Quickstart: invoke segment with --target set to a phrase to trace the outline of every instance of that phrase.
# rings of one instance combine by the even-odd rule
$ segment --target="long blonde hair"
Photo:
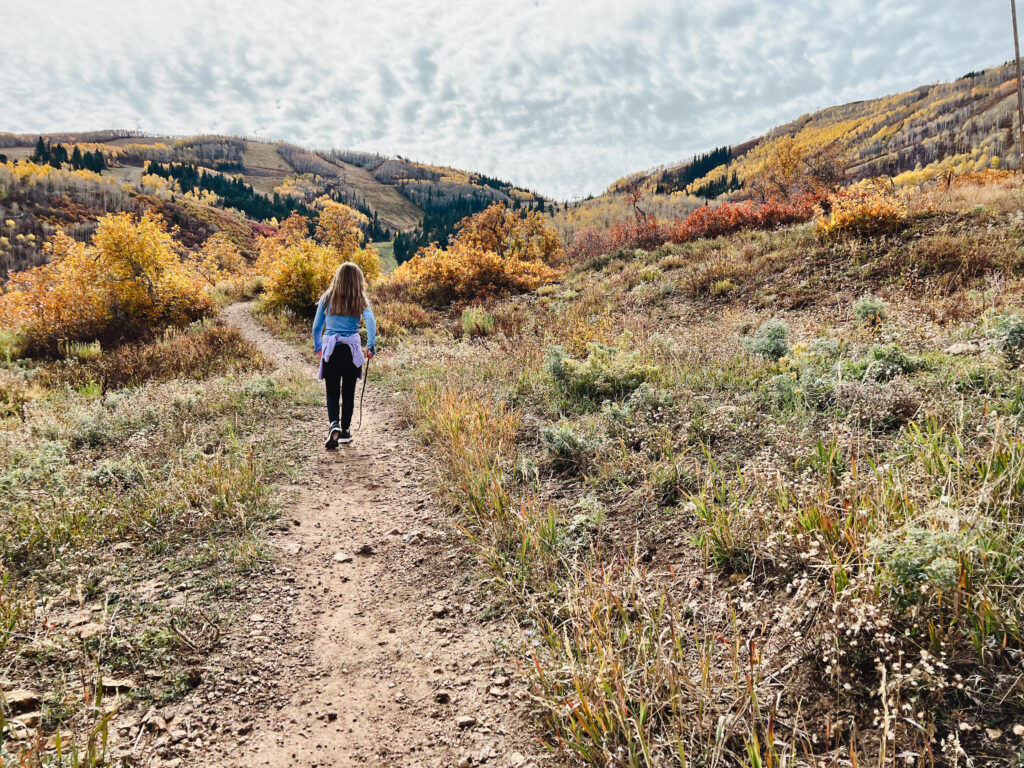
[[[359,266],[353,262],[345,262],[338,267],[327,291],[324,295],[325,308],[330,315],[360,316],[364,310],[371,307],[366,292],[366,286],[364,276]]]

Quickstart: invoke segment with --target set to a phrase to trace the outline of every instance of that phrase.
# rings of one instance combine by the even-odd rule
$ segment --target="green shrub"
[[[828,361],[832,361],[838,358],[841,352],[841,346],[839,342],[830,338],[818,338],[812,342],[810,349],[812,353],[818,357]]]
[[[103,461],[96,469],[86,474],[87,481],[98,487],[113,487],[121,489],[127,489],[144,482],[145,478],[142,468],[138,465],[129,461],[108,460]]]
[[[592,539],[594,534],[607,519],[607,509],[595,496],[585,496],[572,509],[573,516],[569,520],[566,526],[566,543],[571,550],[578,551],[586,549]]]
[[[461,317],[461,322],[464,338],[470,338],[478,336],[487,336],[492,334],[494,330],[494,317],[481,308],[477,307],[471,307],[464,310]]]
[[[9,366],[13,359],[20,357],[20,352],[23,345],[23,340],[19,338],[16,334],[0,328],[0,362],[6,362]]]
[[[61,489],[65,482],[65,470],[69,465],[65,443],[44,438],[31,449],[16,449],[10,456],[7,466],[3,467],[0,476],[0,492],[7,494],[27,494],[38,493],[39,489],[56,490]]]
[[[801,397],[811,407],[821,410],[833,406],[836,401],[835,389],[836,383],[832,376],[826,375],[808,368],[801,372],[799,383]]]
[[[900,608],[906,608],[922,601],[924,585],[946,591],[955,589],[959,579],[961,553],[969,549],[961,534],[927,529],[912,525],[889,533],[872,544],[871,551],[880,566],[881,579]]]
[[[98,448],[110,443],[113,439],[111,432],[111,425],[105,413],[101,410],[94,411],[82,414],[75,418],[74,423],[69,435],[70,443],[73,448]]]
[[[727,278],[714,282],[711,286],[709,291],[711,296],[716,297],[726,296],[735,290],[736,285],[731,279]]]
[[[795,374],[789,373],[783,373],[772,377],[768,382],[769,397],[775,408],[782,410],[786,410],[797,407],[799,400],[799,385]]]
[[[628,404],[631,409],[649,413],[667,410],[675,406],[677,401],[675,393],[668,389],[658,388],[648,383],[643,383],[630,394]]]
[[[765,323],[750,337],[743,340],[743,346],[749,353],[761,356],[770,361],[776,361],[788,354],[789,348],[787,341],[789,330],[785,323],[778,320],[770,320]]]
[[[662,274],[661,270],[656,266],[651,265],[644,268],[640,273],[639,278],[641,282],[653,282],[657,281],[661,278]]]
[[[587,466],[596,449],[596,441],[592,438],[576,431],[569,425],[553,425],[543,429],[541,435],[543,445],[549,456],[553,467],[558,470],[565,471],[581,471]]]
[[[924,361],[918,357],[907,355],[895,344],[888,345],[875,345],[871,347],[867,355],[866,364],[862,378],[877,382],[887,382],[899,377],[913,373],[925,367]]]
[[[597,343],[587,345],[588,354],[586,360],[578,361],[568,356],[563,348],[556,346],[548,349],[546,355],[546,369],[555,382],[570,396],[597,402],[620,399],[629,395],[644,383],[653,380],[661,372],[659,367],[643,363],[637,350],[627,351]]]
[[[887,319],[887,311],[886,306],[881,299],[871,295],[865,295],[855,303],[853,308],[855,317],[859,323],[871,326],[877,326]]]
[[[780,410],[786,410],[802,406],[822,410],[835,404],[835,380],[827,374],[823,374],[808,366],[801,370],[777,375],[768,380],[768,397],[773,406]]]
[[[1018,316],[1004,316],[997,321],[995,336],[996,347],[1002,354],[1008,366],[1014,368],[1024,362],[1024,317]]]
[[[245,386],[243,391],[246,397],[253,399],[272,399],[280,395],[282,391],[273,379],[267,378],[261,378],[248,382]]]

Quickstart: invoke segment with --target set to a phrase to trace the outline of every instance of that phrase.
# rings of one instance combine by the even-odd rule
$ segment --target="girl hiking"
[[[350,443],[353,439],[349,430],[354,407],[356,382],[362,376],[364,362],[374,357],[375,347],[376,322],[367,296],[364,277],[359,265],[347,261],[338,268],[328,289],[319,300],[312,330],[314,351],[320,358],[318,378],[325,381],[329,427],[325,446],[326,450],[335,450],[340,443]],[[361,319],[366,321],[367,335],[367,348],[365,356],[362,350],[359,329]]]

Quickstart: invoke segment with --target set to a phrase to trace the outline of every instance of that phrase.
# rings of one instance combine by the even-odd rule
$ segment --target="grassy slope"
[[[190,647],[183,638],[204,638],[246,612],[267,555],[264,535],[277,516],[278,502],[273,485],[292,471],[282,457],[293,450],[295,437],[285,427],[297,408],[308,402],[310,383],[266,379],[264,358],[233,331],[208,324],[123,353],[74,348],[78,358],[48,363],[0,366],[0,620],[0,653],[4,660],[5,685],[39,692],[37,708],[44,742],[58,732],[80,747],[98,720],[86,702],[99,678],[130,680],[130,693],[120,701],[122,718],[181,699],[203,678],[203,649]],[[0,762],[14,759],[27,745],[13,737],[24,729],[6,721],[0,708],[0,728],[11,727],[0,747]]]
[[[725,765],[778,764],[780,752],[796,763],[850,759],[851,748],[863,766],[902,752],[931,755],[937,765],[957,765],[959,748],[986,764],[1007,764],[1023,745],[1009,730],[1024,709],[1014,661],[1022,642],[1020,511],[1024,502],[1024,380],[990,342],[997,315],[1020,310],[1022,264],[1013,216],[1023,203],[1018,189],[962,189],[914,201],[920,215],[898,236],[821,243],[810,226],[612,255],[572,269],[562,285],[491,305],[496,336],[459,342],[458,316],[442,317],[381,364],[388,383],[408,393],[409,408],[442,471],[441,489],[465,515],[484,573],[527,629],[524,663],[536,671],[534,694],[553,740],[586,764]],[[787,324],[789,353],[776,363],[747,352],[754,330],[773,317]],[[887,317],[874,327],[858,319],[853,307],[866,292],[881,296]],[[553,363],[544,351],[558,345],[579,362],[595,341],[620,349],[580,363]]]
[[[394,270],[397,266],[394,256],[394,243],[390,242],[378,242],[372,244],[377,250],[384,268],[385,272],[389,273]]]
[[[290,176],[295,174],[294,170],[277,151],[275,145],[261,142],[246,141],[243,159],[245,180],[256,190],[264,194],[272,195],[275,187],[279,186]]]
[[[381,220],[394,228],[405,230],[418,226],[424,216],[418,207],[402,195],[395,187],[381,183],[367,170],[334,158],[330,163],[338,168],[338,178],[343,187],[349,188],[366,200],[372,210],[376,211]]]

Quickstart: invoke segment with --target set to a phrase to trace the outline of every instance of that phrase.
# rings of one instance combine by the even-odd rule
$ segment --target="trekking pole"
[[[361,430],[363,411],[363,400],[365,396],[366,385],[368,377],[369,369],[371,360],[367,358],[363,372],[363,382],[360,399],[359,410],[359,423],[357,429]]]

